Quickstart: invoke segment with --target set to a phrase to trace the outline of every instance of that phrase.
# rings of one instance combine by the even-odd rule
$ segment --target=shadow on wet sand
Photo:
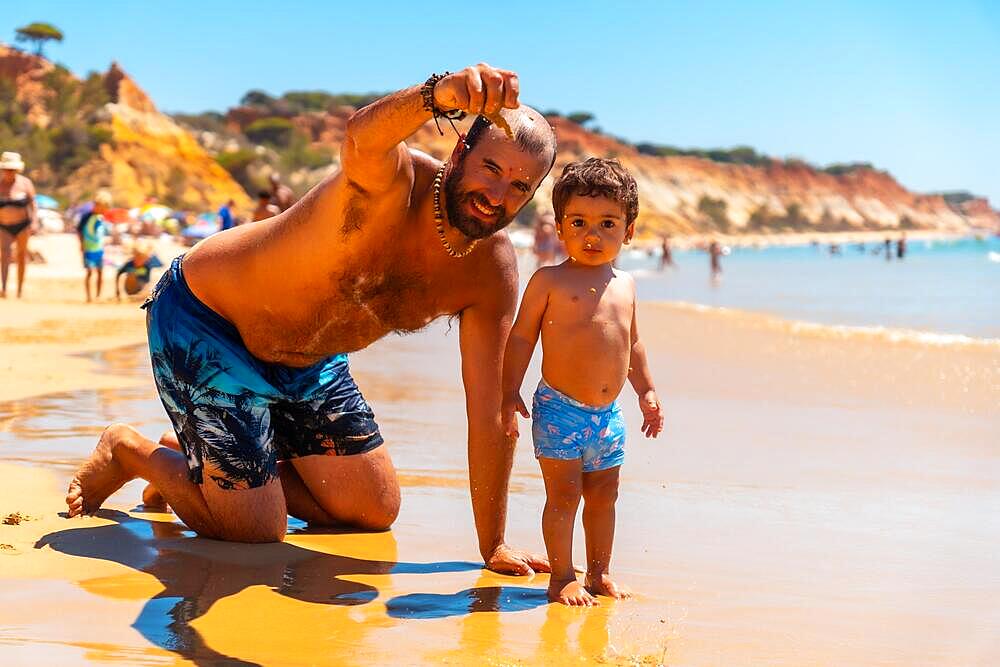
[[[355,606],[372,602],[380,595],[377,587],[344,578],[356,575],[433,574],[480,570],[481,563],[458,561],[419,563],[395,561],[396,544],[391,532],[364,535],[365,540],[374,538],[379,559],[371,560],[317,551],[290,543],[245,545],[198,538],[178,523],[137,518],[120,511],[102,509],[97,516],[115,522],[111,525],[67,529],[44,535],[34,548],[49,548],[68,555],[115,562],[155,577],[164,589],[147,601],[132,625],[149,642],[199,664],[256,664],[217,652],[190,623],[206,614],[216,602],[254,586],[265,586],[276,593],[301,602],[322,605]],[[545,604],[544,591],[513,587],[484,587],[468,589],[449,595],[416,593],[393,598],[386,603],[390,618],[440,618],[484,611],[519,611]],[[344,534],[340,531],[293,529],[290,535]]]

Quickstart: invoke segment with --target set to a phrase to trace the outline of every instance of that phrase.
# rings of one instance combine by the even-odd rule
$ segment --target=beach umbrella
[[[106,211],[104,215],[105,220],[112,223],[122,223],[129,222],[131,218],[128,210],[123,208],[113,208]]]
[[[58,211],[47,209],[40,209],[38,212],[38,218],[41,228],[47,232],[63,232],[66,226],[62,216]]]
[[[144,222],[161,222],[171,214],[172,210],[165,206],[156,204],[142,207],[138,213],[138,219]]]
[[[214,226],[210,228],[199,224],[195,224],[187,227],[181,231],[181,236],[188,238],[193,238],[202,239],[207,237],[218,231],[218,228]]]
[[[220,230],[219,225],[214,213],[203,213],[198,215],[194,222],[187,227],[181,232],[182,236],[190,238],[205,238]]]
[[[42,194],[35,194],[35,202],[40,209],[46,209],[57,210],[61,208],[58,202],[53,197]]]
[[[70,208],[68,212],[74,218],[84,215],[92,211],[94,205],[92,201],[87,201]]]

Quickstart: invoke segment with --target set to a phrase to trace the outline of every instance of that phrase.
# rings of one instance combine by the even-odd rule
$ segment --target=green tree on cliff
[[[64,35],[60,30],[51,24],[39,22],[35,22],[28,25],[16,29],[16,41],[21,42],[26,41],[34,43],[35,47],[35,53],[40,56],[44,56],[43,50],[44,44],[48,41],[55,41],[62,42]]]
[[[578,125],[583,126],[596,119],[593,113],[581,111],[578,111],[567,114],[565,118]]]

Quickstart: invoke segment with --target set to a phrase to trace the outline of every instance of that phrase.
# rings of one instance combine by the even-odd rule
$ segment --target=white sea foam
[[[1000,338],[978,338],[960,334],[941,333],[881,326],[863,326],[831,325],[795,320],[789,320],[766,314],[749,311],[678,301],[659,302],[668,307],[742,320],[756,327],[782,330],[795,334],[830,338],[879,340],[890,343],[906,343],[939,347],[970,347],[1000,350]]]

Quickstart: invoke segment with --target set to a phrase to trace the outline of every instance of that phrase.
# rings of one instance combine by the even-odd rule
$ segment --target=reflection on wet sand
[[[191,537],[191,533],[177,523],[137,519],[119,511],[102,511],[99,516],[116,522],[107,526],[69,529],[46,535],[35,544],[36,549],[47,547],[68,555],[113,561],[152,576],[163,586],[162,591],[150,598],[132,625],[149,641],[199,664],[215,664],[222,659],[229,664],[255,664],[223,653],[210,646],[192,623],[209,612],[217,602],[259,585],[295,601],[316,605],[355,606],[373,602],[380,593],[375,586],[352,579],[363,575],[436,574],[479,569],[480,564],[463,562],[396,563],[396,543],[391,533],[365,534],[364,541],[375,558],[367,559],[315,551],[290,542],[260,545],[238,545]],[[115,597],[143,598],[148,592],[148,582],[129,583],[128,577],[117,576],[87,580],[81,584],[88,592]],[[341,639],[358,640],[365,634],[366,624],[349,615],[339,615],[335,626],[322,629],[326,633],[335,631]],[[449,604],[424,604],[429,613],[441,614]],[[262,609],[244,611],[251,616]]]
[[[396,597],[386,605],[390,616],[413,619],[427,619],[455,615],[461,624],[457,646],[446,652],[421,656],[426,663],[474,664],[473,656],[479,664],[515,664],[556,665],[560,664],[665,665],[666,643],[657,655],[623,652],[611,642],[612,621],[620,617],[621,609],[630,609],[609,599],[602,599],[602,605],[585,610],[547,603],[544,581],[532,580],[530,588],[516,585],[495,586],[497,576],[484,572],[473,588],[451,595],[434,596],[418,594]],[[538,631],[524,627],[513,629],[498,612],[526,611],[538,607],[544,617],[532,616],[531,626]],[[652,641],[645,644],[655,646],[658,642]]]
[[[163,421],[152,384],[142,382],[134,386],[98,389],[93,391],[81,391],[58,393],[0,403],[0,433],[8,433],[20,440],[27,440],[74,437],[91,439],[100,435],[106,425],[115,421],[143,424],[152,420]],[[115,375],[140,379],[150,375],[147,354],[144,347],[132,346],[78,355],[95,363],[102,374]]]
[[[547,603],[545,590],[515,586],[478,586],[450,594],[413,593],[391,599],[386,604],[388,614],[393,617],[412,619],[427,619],[460,616],[478,612],[519,611],[528,610]]]

